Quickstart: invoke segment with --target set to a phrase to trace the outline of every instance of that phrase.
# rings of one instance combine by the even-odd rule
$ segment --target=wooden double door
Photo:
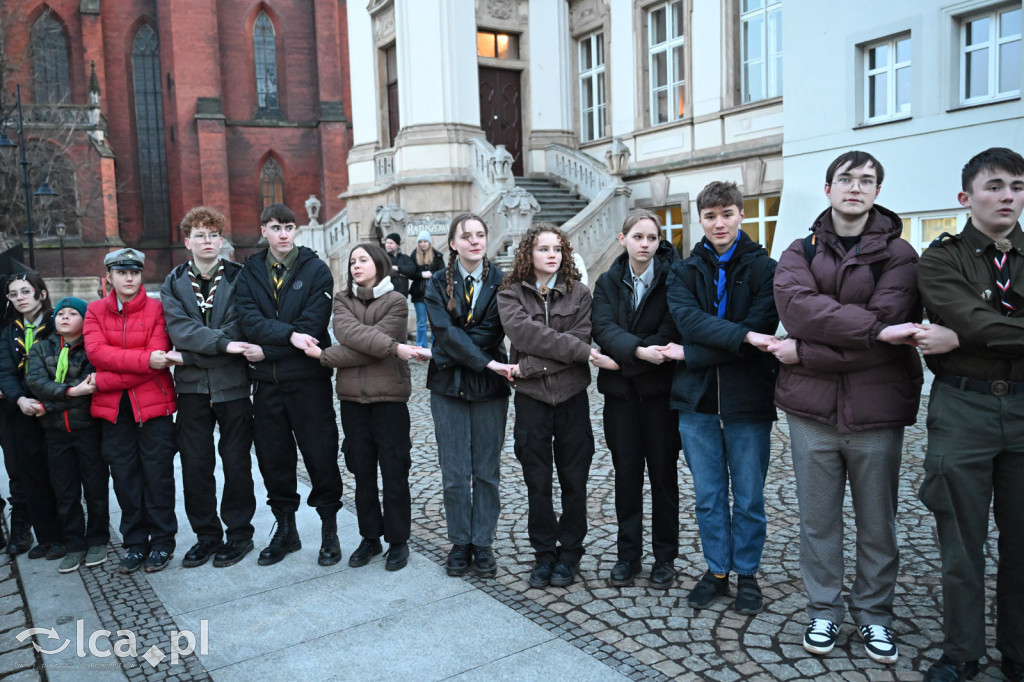
[[[503,144],[514,159],[512,170],[514,175],[521,177],[523,173],[522,130],[521,80],[519,71],[479,66],[479,81],[481,125],[487,141],[493,145]]]

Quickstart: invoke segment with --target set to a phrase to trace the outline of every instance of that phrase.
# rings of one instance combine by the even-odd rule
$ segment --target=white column
[[[540,0],[529,3],[529,35],[530,122],[532,131],[573,131],[572,89],[575,81],[572,69],[568,5],[564,0]]]
[[[463,124],[478,127],[480,122],[478,73],[477,69],[475,8],[473,0],[395,0],[395,11],[399,89],[399,111],[401,127],[447,123]]]
[[[351,103],[353,123],[353,145],[374,144],[378,142],[377,116],[377,86],[375,52],[372,23],[369,13],[365,8],[365,3],[351,3],[348,8],[348,36],[350,63],[350,73]]]
[[[643,37],[635,33],[634,24],[633,2],[611,2],[610,7],[610,35],[606,43],[609,51],[606,60],[609,77],[607,90],[610,110],[612,135],[619,137],[630,137],[634,131],[642,127],[637,110],[637,92],[643,92],[646,86],[638,77],[640,70],[636,63],[635,44],[644,42]]]

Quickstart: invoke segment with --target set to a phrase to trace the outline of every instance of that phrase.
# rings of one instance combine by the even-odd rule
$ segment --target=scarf
[[[69,357],[70,345],[62,340],[62,347],[58,357],[54,380],[58,383],[64,383],[69,366]]]
[[[16,346],[19,357],[18,369],[24,373],[26,366],[29,352],[37,337],[39,337],[47,328],[45,319],[36,324],[27,323],[22,319],[15,319],[13,323],[15,330],[15,338]]]
[[[209,316],[212,308],[215,293],[223,274],[223,268],[219,260],[217,265],[213,272],[209,274],[199,275],[203,280],[210,281],[207,297],[203,297],[201,284],[193,271],[194,263],[190,265],[187,272],[197,299],[197,303],[204,320],[209,324]]]
[[[369,301],[380,297],[394,289],[390,276],[386,276],[375,286],[371,288],[359,286],[354,282],[351,283],[351,291],[353,296],[362,301]]]
[[[727,297],[726,284],[726,267],[734,253],[739,242],[738,238],[724,254],[720,255],[707,243],[703,244],[717,259],[718,266],[716,282],[717,292],[717,296],[715,304],[717,309],[717,316],[724,319],[726,312]]]

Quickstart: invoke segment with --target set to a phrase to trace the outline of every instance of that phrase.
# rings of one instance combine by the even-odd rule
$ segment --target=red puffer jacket
[[[150,353],[157,350],[168,351],[171,347],[161,303],[147,296],[144,287],[140,287],[140,292],[119,311],[115,292],[111,292],[106,298],[88,304],[84,326],[84,337],[87,354],[96,371],[97,391],[92,395],[91,415],[115,423],[123,391],[127,390],[132,405],[134,420],[140,424],[152,418],[174,414],[176,405],[172,376],[168,369],[156,370],[149,368]]]

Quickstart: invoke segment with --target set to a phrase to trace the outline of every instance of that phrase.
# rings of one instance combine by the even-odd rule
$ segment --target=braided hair
[[[544,222],[533,223],[521,239],[516,249],[511,270],[500,287],[504,289],[521,282],[533,281],[534,276],[533,257],[533,249],[540,234],[545,233],[552,233],[558,237],[561,250],[562,260],[558,272],[559,280],[565,282],[567,292],[572,292],[573,282],[581,280],[581,276],[575,265],[571,243],[565,233],[552,223]]]
[[[465,222],[472,220],[477,221],[483,227],[485,234],[489,234],[488,226],[480,216],[473,213],[465,212],[457,215],[452,219],[448,233],[448,240],[450,252],[447,266],[445,271],[446,283],[445,291],[448,296],[448,302],[446,308],[449,312],[455,309],[456,303],[454,293],[454,275],[458,254],[452,245],[458,231]],[[486,281],[489,268],[489,262],[485,253],[483,257],[483,268],[481,280]]]

